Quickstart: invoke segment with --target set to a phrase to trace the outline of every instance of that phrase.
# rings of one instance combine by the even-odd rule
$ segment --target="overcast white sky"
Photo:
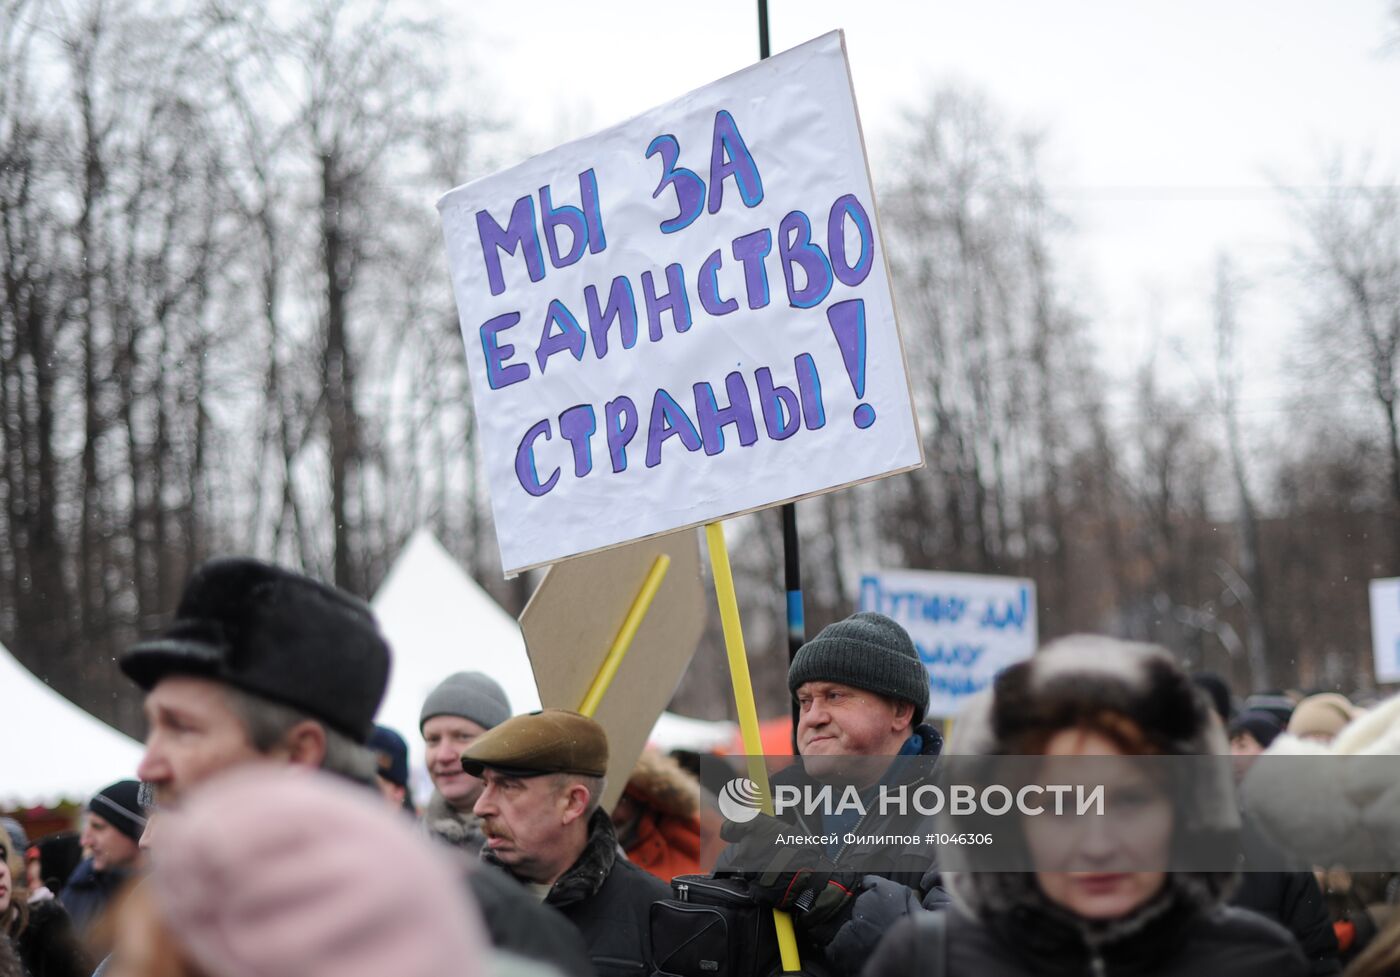
[[[1244,313],[1247,353],[1258,366],[1249,389],[1255,410],[1266,415],[1279,403],[1285,380],[1278,367],[1296,327],[1284,300],[1291,227],[1274,185],[1316,186],[1323,162],[1338,151],[1375,156],[1377,177],[1389,177],[1400,162],[1400,51],[1385,53],[1386,40],[1396,34],[1385,0],[986,0],[838,3],[827,0],[770,0],[773,53],[835,28],[844,29],[877,185],[883,179],[881,149],[897,133],[902,111],[933,87],[952,81],[985,92],[1014,125],[1043,128],[1050,136],[1047,181],[1078,227],[1075,248],[1060,260],[1093,323],[1103,365],[1120,377],[1154,350],[1179,374],[1208,371],[1208,300],[1214,255],[1227,247],[1255,285]],[[564,140],[611,125],[746,65],[757,58],[756,0],[715,0],[699,5],[637,0],[477,0],[458,16],[464,49],[491,92],[493,112],[510,120],[515,134],[494,153],[503,166]],[[1186,348],[1185,357],[1163,352],[1154,337],[1174,338]]]

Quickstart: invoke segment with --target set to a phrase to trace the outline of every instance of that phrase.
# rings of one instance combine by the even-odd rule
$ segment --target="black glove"
[[[891,880],[868,874],[861,880],[856,897],[850,900],[844,911],[823,925],[818,933],[808,934],[819,940],[823,937],[828,959],[836,965],[837,971],[852,974],[859,973],[885,935],[900,919],[922,912],[917,891]]]
[[[810,853],[794,851],[778,855],[762,872],[748,874],[751,892],[759,903],[786,911],[806,912],[812,909],[827,885],[831,872],[824,867],[812,868]],[[788,868],[793,862],[803,867]]]
[[[858,873],[839,872],[830,860],[809,848],[780,842],[779,836],[797,832],[795,826],[761,813],[748,822],[725,821],[720,832],[722,838],[741,847],[741,853],[732,860],[747,869],[727,871],[725,875],[744,878],[750,882],[750,892],[759,904],[794,913],[796,923],[817,925],[839,914],[854,893],[860,878]]]
[[[856,873],[831,871],[812,871],[805,880],[799,879],[793,888],[798,893],[793,900],[795,923],[810,933],[818,928],[842,921],[846,918],[850,904],[857,893],[861,877]]]
[[[781,844],[778,840],[780,835],[794,830],[792,826],[767,814],[759,814],[747,822],[724,821],[720,830],[720,837],[730,843],[730,848],[721,859],[722,868],[714,872],[717,878],[741,878],[748,881],[754,898],[760,905],[773,906],[782,898],[782,891],[791,881],[790,866],[799,863],[800,850],[790,845]],[[743,868],[729,868],[732,864]],[[761,877],[765,884],[758,885]]]

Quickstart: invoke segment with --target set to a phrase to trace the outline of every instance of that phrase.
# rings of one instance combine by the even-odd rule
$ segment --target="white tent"
[[[681,749],[705,753],[729,743],[738,731],[737,723],[730,721],[711,721],[682,716],[672,712],[663,712],[654,726],[648,739],[648,743],[664,752]]]
[[[0,645],[0,751],[0,808],[51,806],[63,800],[83,802],[94,792],[115,781],[134,777],[143,750],[139,743],[102,722],[50,688]]]
[[[389,684],[377,721],[398,731],[409,744],[411,781],[416,799],[426,801],[428,786],[418,722],[421,707],[429,692],[447,676],[458,671],[481,671],[501,684],[515,714],[540,708],[538,691],[518,623],[456,563],[427,529],[419,529],[411,538],[373,599],[373,608],[394,655]]]

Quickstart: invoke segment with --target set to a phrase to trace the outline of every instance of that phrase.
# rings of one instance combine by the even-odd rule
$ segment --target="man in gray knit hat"
[[[459,672],[448,677],[428,695],[420,715],[420,730],[424,739],[427,767],[435,788],[424,814],[424,824],[429,834],[453,846],[475,854],[481,850],[485,840],[478,818],[472,810],[483,788],[482,780],[463,771],[461,756],[480,735],[504,722],[511,714],[509,702],[501,686],[482,672]]]
[[[864,788],[887,776],[918,776],[893,769],[894,756],[937,756],[943,744],[939,732],[923,722],[929,699],[928,676],[910,636],[897,622],[881,614],[862,612],[828,626],[800,648],[789,669],[788,686],[800,708],[796,742],[803,761],[775,775],[774,783],[805,788],[833,775],[855,778]],[[882,850],[900,869],[871,875],[845,867],[871,865],[876,861],[862,843],[844,845],[827,871],[789,870],[784,863],[788,855],[774,839],[783,832],[842,837],[856,825],[840,819],[811,821],[799,815],[796,825],[761,816],[744,823],[726,822],[720,833],[733,844],[720,857],[719,866],[740,868],[758,902],[792,912],[804,961],[817,960],[827,972],[855,975],[887,927],[920,904],[930,908],[945,902],[931,844],[903,851]],[[883,835],[890,826],[879,814],[860,819],[862,834]],[[888,757],[887,761],[851,762],[850,757]],[[767,871],[753,870],[768,858],[776,859]]]
[[[878,613],[862,612],[826,627],[800,649],[790,667],[788,685],[800,708],[796,742],[808,773],[819,776],[831,767],[820,759],[824,757],[917,755],[937,751],[939,741],[933,729],[920,726],[929,702],[929,679],[908,633],[895,621]]]

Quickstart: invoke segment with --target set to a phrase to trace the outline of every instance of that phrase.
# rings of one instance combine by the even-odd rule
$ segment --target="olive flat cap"
[[[560,709],[547,709],[511,718],[478,737],[462,755],[463,770],[476,777],[488,767],[510,776],[528,777],[554,773],[569,773],[600,778],[606,774],[608,762],[608,745],[604,728],[595,721],[576,712]]]

